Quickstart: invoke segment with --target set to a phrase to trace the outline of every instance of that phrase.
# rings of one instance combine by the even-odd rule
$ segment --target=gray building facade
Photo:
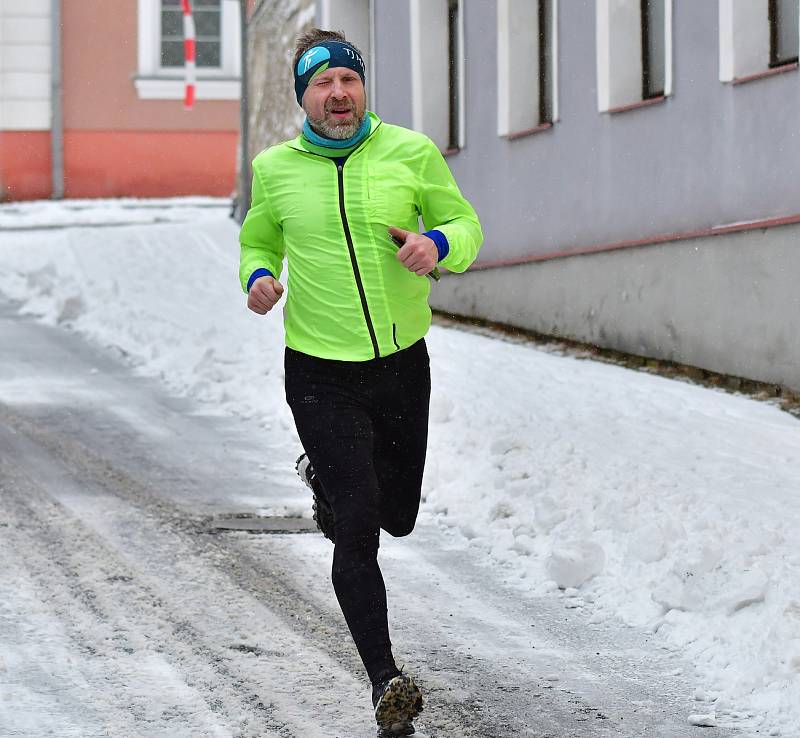
[[[370,107],[387,121],[425,131],[441,146],[461,188],[480,214],[487,239],[475,267],[465,275],[444,277],[432,292],[431,305],[447,312],[493,320],[545,333],[800,389],[800,342],[796,339],[800,309],[800,177],[800,74],[797,69],[798,0],[459,0],[318,0],[318,20],[322,26],[344,29],[370,58]]]

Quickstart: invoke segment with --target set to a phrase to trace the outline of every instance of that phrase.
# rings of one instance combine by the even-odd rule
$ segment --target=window
[[[457,151],[464,146],[463,115],[464,103],[463,54],[463,3],[459,0],[411,0],[411,61],[412,83],[412,119],[414,128],[427,134],[446,153]]]
[[[47,131],[51,126],[51,59],[52,47],[50,35],[51,17],[51,3],[4,3],[0,0],[0,130]],[[0,144],[0,174],[2,174],[4,153]],[[0,184],[0,200],[5,191]]]
[[[770,30],[770,67],[773,68],[798,62],[798,47],[800,43],[800,20],[799,16],[800,4],[797,0],[769,0],[768,15]]]
[[[664,96],[665,76],[665,23],[664,0],[641,0],[642,56],[642,81],[643,85],[642,100]]]
[[[196,39],[196,64],[198,68],[205,67],[219,68],[221,64],[221,0],[194,0],[192,4]],[[181,0],[161,0],[161,21],[160,64],[161,68],[182,67],[184,63],[184,50],[183,17]]]
[[[460,135],[459,104],[460,99],[459,78],[460,40],[459,35],[459,22],[460,4],[459,0],[448,0],[448,137],[447,150],[455,150],[459,148]]]
[[[184,62],[182,9],[180,0],[138,0],[138,72],[134,81],[139,97],[145,99],[183,99],[183,70]],[[192,0],[196,37],[197,99],[238,99],[240,94],[241,53],[240,3],[236,0]]]
[[[647,101],[661,99],[671,94],[672,80],[672,0],[596,0],[598,107],[601,112],[615,112],[638,106]]]
[[[551,124],[557,117],[555,93],[556,89],[556,28],[557,0],[499,0],[497,8],[498,88],[498,134],[512,138],[539,130]]]
[[[554,119],[554,87],[553,83],[555,70],[554,41],[556,35],[554,21],[555,17],[553,8],[555,0],[539,0],[538,5],[538,78],[539,86],[538,95],[540,124],[552,123]]]
[[[796,0],[719,0],[719,42],[720,80],[726,82],[741,82],[796,68],[800,43],[800,2]]]

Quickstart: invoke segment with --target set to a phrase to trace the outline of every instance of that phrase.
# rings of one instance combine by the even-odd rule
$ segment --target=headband
[[[348,43],[337,41],[324,41],[306,50],[299,60],[294,70],[295,90],[298,103],[302,105],[302,98],[311,80],[319,74],[329,68],[346,67],[356,72],[365,84],[365,65],[359,52]]]

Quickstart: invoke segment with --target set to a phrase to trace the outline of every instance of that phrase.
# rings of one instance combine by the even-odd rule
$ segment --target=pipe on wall
[[[249,210],[250,204],[251,167],[249,149],[249,82],[248,65],[249,61],[248,46],[248,0],[241,0],[240,5],[241,63],[240,122],[240,139],[239,150],[240,156],[238,198],[238,205],[236,215],[237,220],[241,223]]]
[[[62,41],[61,0],[51,0],[51,132],[51,174],[52,178],[51,195],[52,199],[64,199],[64,162],[62,88],[62,56],[61,49]]]

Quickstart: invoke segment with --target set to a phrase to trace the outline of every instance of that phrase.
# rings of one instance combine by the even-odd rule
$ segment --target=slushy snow
[[[521,594],[558,596],[568,608],[584,608],[595,623],[612,618],[652,632],[662,648],[682,652],[695,666],[688,677],[697,705],[687,725],[735,725],[770,735],[800,736],[800,554],[796,543],[800,517],[800,422],[773,406],[719,391],[456,329],[433,326],[428,339],[433,378],[431,426],[422,515],[459,534],[486,555],[487,564]],[[22,312],[78,332],[125,357],[143,374],[160,377],[172,390],[227,413],[258,419],[264,429],[299,444],[283,396],[281,311],[261,317],[247,311],[237,277],[237,228],[221,209],[178,200],[147,206],[149,222],[176,222],[108,228],[81,227],[86,212],[66,204],[40,203],[0,207],[0,225],[21,230],[0,232],[0,293],[20,303]],[[130,202],[90,202],[92,222],[126,223]],[[66,229],[24,230],[36,224],[72,226]]]

